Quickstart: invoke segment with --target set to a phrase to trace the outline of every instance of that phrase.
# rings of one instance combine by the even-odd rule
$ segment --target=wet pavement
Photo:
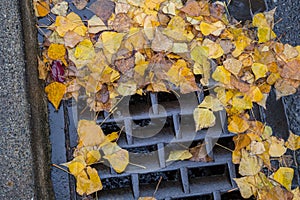
[[[31,144],[30,117],[28,96],[26,92],[26,83],[24,53],[21,20],[19,5],[20,1],[16,0],[5,1],[0,0],[0,18],[1,20],[0,27],[0,91],[0,170],[1,174],[0,179],[0,199],[7,200],[14,199],[23,200],[29,200],[34,198],[34,194],[35,188],[44,187],[39,184],[34,185],[34,173],[37,169],[33,167],[33,157],[31,149]],[[300,45],[300,15],[297,13],[300,8],[300,1],[290,0],[268,0],[269,9],[277,6],[276,19],[282,19],[276,26],[275,30],[279,35],[283,34],[281,38],[282,42],[289,43],[295,45]],[[300,95],[298,91],[298,94],[284,98],[291,128],[294,133],[300,134]]]

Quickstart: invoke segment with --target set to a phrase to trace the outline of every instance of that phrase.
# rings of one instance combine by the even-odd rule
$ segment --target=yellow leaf
[[[55,5],[54,6],[51,10],[52,13],[56,15],[62,16],[66,16],[67,14],[68,6],[68,2],[64,1]]]
[[[232,162],[235,164],[239,164],[241,159],[241,151],[239,150],[234,150],[232,153]]]
[[[124,83],[122,82],[120,83],[117,89],[118,93],[122,95],[122,96],[126,96],[135,94],[137,89],[137,85],[135,81],[131,80],[129,81]]]
[[[258,80],[260,78],[265,77],[267,72],[268,72],[268,67],[266,65],[259,63],[253,63],[252,67],[251,68],[255,76],[255,80]]]
[[[175,53],[185,53],[189,51],[188,49],[188,45],[185,43],[174,43],[172,48],[172,52]]]
[[[125,36],[125,33],[120,33],[108,31],[101,33],[101,38],[103,43],[103,47],[110,53],[113,54],[119,49],[124,36]]]
[[[206,108],[211,110],[214,111],[214,112],[223,110],[223,107],[221,103],[218,99],[214,97],[209,95],[208,97],[207,95],[198,107],[201,108]]]
[[[249,125],[247,121],[241,117],[236,115],[232,115],[234,116],[230,117],[228,128],[229,131],[233,133],[242,133],[246,131],[249,127]]]
[[[242,68],[243,64],[242,66],[242,62],[234,58],[230,58],[226,59],[223,63],[225,68],[226,69],[234,75],[237,76]]]
[[[95,163],[99,161],[101,157],[100,152],[97,150],[90,150],[92,151],[88,151],[86,155],[86,161],[87,165],[90,165]]]
[[[300,191],[298,186],[297,189],[296,187],[293,191],[292,189],[292,193],[294,194],[294,196],[292,200],[300,200]]]
[[[238,151],[245,147],[247,147],[251,142],[251,141],[250,137],[246,134],[237,134],[237,135],[233,137],[233,140],[235,144],[235,151]]]
[[[270,25],[267,21],[266,17],[265,17],[264,13],[258,13],[253,16],[253,20],[252,22],[253,26],[260,28],[266,27],[270,27]]]
[[[252,102],[259,102],[263,99],[263,95],[260,90],[257,86],[251,86],[249,91],[245,94],[251,99]]]
[[[242,156],[241,161],[239,167],[239,174],[241,174],[243,176],[248,176],[255,175],[259,173],[263,165],[263,163],[261,159],[254,155],[255,156],[250,155],[247,151],[248,150],[242,149]]]
[[[263,43],[275,38],[276,38],[276,34],[272,31],[272,29],[268,27],[263,27],[265,28],[258,28],[258,32],[257,34],[259,41],[257,42],[262,43]]]
[[[156,198],[152,197],[139,197],[138,200],[156,200]]]
[[[111,133],[107,135],[106,134],[106,139],[107,139],[111,142],[117,140],[119,137],[119,133],[117,132],[113,132]]]
[[[193,115],[196,126],[196,131],[199,130],[204,129],[202,128],[207,128],[211,127],[215,125],[215,121],[216,119],[213,113],[213,112],[208,109],[200,108],[196,108],[194,111]]]
[[[216,59],[220,57],[224,54],[224,52],[222,48],[219,44],[208,39],[205,39],[202,44],[203,46],[208,47],[209,51],[208,56],[208,58],[211,58]]]
[[[65,164],[62,164],[68,167],[71,174],[75,176],[75,177],[83,171],[86,166],[86,164],[84,160],[83,156],[78,156],[76,157],[71,161]]]
[[[201,83],[204,85],[208,85],[209,83],[211,68],[210,63],[208,59],[208,48],[203,46],[197,46],[193,48],[191,52],[191,57],[195,62],[195,63],[193,67],[193,73],[196,74],[202,74],[202,76]]]
[[[236,48],[235,49],[232,53],[232,54],[234,57],[238,57],[244,50],[245,48],[251,44],[251,39],[243,35],[239,35],[235,41],[234,42]]]
[[[128,151],[123,149],[118,146],[116,142],[113,142],[107,141],[101,145],[101,148],[105,155],[104,158],[108,160],[113,168],[117,173],[122,173],[126,168],[129,163],[129,155]]]
[[[246,176],[248,177],[234,178],[233,179],[237,184],[241,193],[242,197],[247,199],[251,197],[252,195],[256,194],[256,190],[257,190],[255,186],[256,186],[256,182],[254,176]]]
[[[285,144],[286,147],[294,151],[298,150],[300,147],[300,136],[298,135],[293,134],[293,132],[292,131],[288,132],[290,133],[289,137],[286,143]]]
[[[283,139],[279,139],[273,136],[271,138],[271,143],[269,151],[270,156],[275,157],[279,157],[283,155],[286,151],[286,148],[284,146],[284,141]]]
[[[57,110],[62,99],[66,91],[66,86],[63,84],[58,82],[55,82],[51,83],[45,87],[45,91],[47,95],[49,101],[52,103],[56,110]]]
[[[171,38],[177,41],[188,41],[194,38],[192,33],[187,33],[187,31],[185,29],[185,23],[184,19],[178,16],[174,16],[169,22],[167,28],[164,29],[163,34],[164,34],[170,38]]]
[[[274,180],[275,180],[282,185],[288,190],[291,191],[292,179],[293,181],[294,173],[294,169],[286,167],[280,167],[274,174]]]
[[[105,137],[101,128],[97,125],[95,121],[84,120],[80,120],[78,123],[78,135],[79,139],[83,144],[83,146],[93,146],[101,144],[104,141]]]
[[[76,190],[78,194],[82,195],[84,194],[89,195],[102,189],[103,188],[102,183],[98,174],[97,170],[88,166],[85,173],[85,171],[82,171],[76,178]]]
[[[227,71],[224,67],[225,66],[218,66],[214,72],[213,71],[212,77],[213,79],[226,85],[226,84],[230,84],[230,81],[231,73]]]
[[[54,43],[50,44],[49,48],[48,49],[48,55],[50,59],[55,60],[61,60],[65,65],[66,67],[67,65],[67,63],[65,59],[66,50],[64,46],[65,45],[59,44],[52,44]]]
[[[258,155],[264,153],[266,149],[265,148],[263,143],[262,142],[252,141],[250,145],[251,154],[252,153]]]
[[[85,39],[79,43],[76,47],[74,55],[76,59],[81,60],[86,60],[93,59],[95,56],[95,52],[94,47],[92,43],[89,39]]]
[[[64,37],[65,34],[69,31],[73,31],[82,36],[84,36],[86,33],[87,29],[84,25],[79,15],[78,15],[73,12],[70,12],[66,17],[62,16],[57,16],[56,19],[54,26],[57,28],[55,29],[59,35],[59,36]]]
[[[95,34],[101,31],[106,30],[107,30],[107,28],[103,21],[96,15],[95,15],[89,19],[88,22],[88,32],[91,33]]]
[[[190,150],[174,150],[176,151],[171,151],[167,160],[165,161],[167,162],[171,161],[184,160],[190,159],[192,156],[192,154],[188,151]]]
[[[225,26],[221,21],[217,21],[217,22],[211,24],[203,21],[200,24],[200,29],[203,34],[204,35],[206,36],[211,34],[215,36],[219,36],[225,28]]]
[[[33,4],[35,11],[35,15],[38,17],[44,17],[49,14],[50,10],[50,7],[48,2],[46,1],[34,0],[33,3]]]

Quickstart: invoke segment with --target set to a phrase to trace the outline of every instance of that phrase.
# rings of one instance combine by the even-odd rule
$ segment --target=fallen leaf
[[[269,200],[292,200],[293,196],[293,194],[282,187],[278,186],[274,186],[276,187],[267,187],[261,190],[260,190],[258,195],[260,198],[262,200],[268,199]]]
[[[239,73],[243,65],[242,66],[242,62],[234,58],[230,58],[226,59],[223,63],[223,64],[225,68],[226,69],[233,74],[233,75],[238,76]]]
[[[218,98],[212,97],[214,96],[208,95],[210,96],[205,96],[204,100],[197,106],[200,108],[206,108],[212,110],[214,112],[223,110],[223,107],[221,103]]]
[[[242,133],[246,131],[249,127],[248,121],[243,118],[239,116],[235,115],[234,115],[230,117],[229,121],[228,130],[233,133]]]
[[[190,16],[196,17],[200,15],[201,13],[201,8],[198,2],[196,1],[188,1],[184,7],[180,9],[183,12]]]
[[[156,198],[152,197],[139,197],[138,200],[156,200]]]
[[[88,151],[86,155],[86,163],[87,165],[91,165],[99,161],[101,157],[100,152],[97,150],[90,150],[92,151]]]
[[[296,80],[300,80],[300,74],[298,73],[300,70],[300,60],[296,59],[296,60],[291,61],[284,65],[282,71],[281,70],[280,75],[284,78],[292,79]]]
[[[292,191],[292,192],[294,196],[292,200],[300,200],[300,192],[299,187],[297,187],[293,190]]]
[[[242,155],[239,167],[239,174],[241,174],[243,176],[248,176],[255,175],[259,173],[263,165],[263,163],[261,159],[255,155],[249,155],[251,154],[246,151],[248,150],[242,149]]]
[[[119,86],[117,88],[118,93],[122,95],[122,96],[126,96],[135,94],[137,89],[137,83],[134,82],[136,81],[131,80],[130,81],[123,83],[123,82],[119,84]]]
[[[106,142],[101,148],[103,151],[105,155],[104,158],[107,159],[113,168],[117,173],[122,173],[126,168],[129,163],[129,154],[127,150],[123,149],[122,149],[114,142],[115,143],[110,142]]]
[[[297,89],[292,85],[288,79],[285,79],[279,78],[276,82],[274,86],[276,88],[275,93],[276,91],[276,99],[280,99],[281,97],[286,96],[293,94],[297,92]]]
[[[116,52],[120,47],[122,41],[125,34],[126,33],[120,33],[108,31],[101,33],[101,38],[103,43],[103,47],[110,53],[112,54],[116,53]]]
[[[188,151],[190,150],[174,150],[176,151],[171,151],[167,160],[166,161],[166,162],[173,161],[182,160],[186,160],[192,158],[193,155]]]
[[[44,17],[49,14],[50,10],[50,7],[48,2],[46,1],[34,0],[33,3],[34,8],[35,12],[35,15],[38,17]]]
[[[263,143],[262,142],[252,141],[250,145],[250,146],[251,153],[258,155],[264,153],[266,150]]]
[[[166,36],[163,34],[157,29],[156,28],[155,35],[155,36],[153,40],[152,39],[151,48],[155,51],[166,51],[166,52],[171,50],[173,45],[172,39],[171,41],[167,36]]]
[[[38,58],[38,67],[39,75],[39,79],[45,80],[47,78],[48,74],[48,68],[44,62],[45,61],[42,61],[40,57],[36,57]]]
[[[215,124],[216,117],[214,116],[213,112],[208,109],[200,108],[196,108],[194,111],[193,115],[196,127],[196,131],[204,128],[208,128],[214,126]]]
[[[62,16],[66,16],[67,14],[68,6],[68,2],[64,1],[60,3],[57,3],[51,10],[52,13],[56,15]]]
[[[244,50],[245,48],[251,44],[251,39],[247,37],[244,35],[239,35],[235,41],[234,42],[235,47],[236,47],[234,51],[233,50],[232,54],[234,57],[238,57]]]
[[[115,3],[109,0],[96,0],[95,2],[90,5],[89,9],[99,17],[105,23],[107,23],[108,20],[114,11],[115,9]]]
[[[274,180],[275,180],[282,185],[288,190],[291,191],[292,179],[293,181],[294,173],[294,169],[286,167],[280,167],[274,174]]]
[[[103,188],[102,183],[98,174],[97,170],[88,166],[86,169],[86,171],[82,171],[76,178],[76,190],[79,195],[85,195],[83,194],[89,195],[102,189]]]
[[[230,72],[226,70],[224,66],[218,66],[214,72],[213,71],[212,77],[213,79],[226,85],[229,84],[230,84],[230,80],[231,74]]]
[[[220,57],[224,54],[224,52],[222,48],[219,44],[208,39],[204,39],[203,43],[201,44],[206,47],[207,47],[209,51],[208,56],[208,58],[211,58],[216,59]]]
[[[96,15],[95,15],[89,19],[88,22],[88,32],[91,33],[95,34],[101,31],[107,30],[108,29],[107,27],[101,19]]]
[[[78,123],[78,128],[77,128],[79,140],[82,142],[83,146],[93,146],[101,144],[105,139],[105,135],[103,133],[102,129],[97,125],[95,121],[81,120]]]
[[[268,72],[268,67],[266,65],[259,63],[253,63],[252,67],[251,68],[255,76],[255,80],[258,80],[260,78],[265,77],[267,72]]]
[[[284,49],[283,53],[286,59],[291,59],[296,57],[300,54],[299,53],[296,48],[288,44],[286,44],[284,45]]]
[[[81,60],[89,60],[94,58],[95,54],[95,52],[94,47],[92,43],[89,39],[85,39],[79,43],[76,47],[74,55],[76,59]]]
[[[73,48],[80,42],[84,39],[81,35],[79,35],[76,33],[72,31],[68,31],[64,36],[64,40],[65,46],[72,48]]]
[[[284,141],[283,139],[279,139],[273,136],[271,136],[271,143],[269,151],[270,156],[275,157],[279,157],[283,155],[286,151],[286,148],[284,146]]]
[[[63,84],[58,82],[54,82],[52,83],[51,83],[45,87],[45,91],[47,95],[49,101],[52,103],[56,110],[58,110],[58,108],[63,97],[66,91],[66,86]]]
[[[73,0],[72,2],[78,10],[81,10],[85,8],[88,2],[88,0]]]
[[[250,137],[246,134],[239,134],[235,136],[234,135],[233,140],[235,144],[235,151],[238,151],[245,147],[247,147],[251,142],[251,141]]]
[[[300,137],[299,135],[295,135],[292,131],[289,131],[289,137],[286,143],[285,144],[286,147],[294,151],[298,150],[299,148],[300,150]]]
[[[207,36],[211,34],[215,36],[219,36],[226,27],[221,21],[218,21],[214,23],[210,23],[212,24],[202,21],[200,24],[200,29],[203,34],[203,35]]]
[[[67,63],[65,59],[66,51],[65,47],[63,46],[65,45],[59,44],[53,44],[53,43],[49,46],[48,51],[48,55],[50,59],[55,60],[61,60],[65,65],[66,67],[67,65]]]
[[[205,145],[199,145],[197,146],[189,149],[189,150],[192,155],[192,158],[191,156],[190,161],[201,162],[210,162],[214,160],[212,158],[208,156],[207,151],[205,147]]]
[[[234,178],[233,179],[237,184],[237,185],[239,188],[241,194],[243,198],[247,199],[251,197],[251,196],[256,194],[257,192],[256,186],[256,182],[254,176],[246,176],[248,177]]]

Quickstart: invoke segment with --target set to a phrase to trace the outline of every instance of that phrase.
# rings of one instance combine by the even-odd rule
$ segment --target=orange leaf
[[[57,82],[53,82],[45,87],[45,91],[48,97],[48,100],[52,103],[56,110],[57,110],[62,99],[66,91],[66,86],[64,84]]]

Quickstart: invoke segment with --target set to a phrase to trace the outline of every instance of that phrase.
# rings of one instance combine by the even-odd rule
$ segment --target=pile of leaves
[[[235,180],[244,198],[248,198],[253,195],[259,199],[300,199],[299,187],[291,191],[294,170],[291,165],[298,166],[295,159],[287,163],[286,149],[297,151],[300,147],[300,137],[291,133],[287,142],[272,135],[272,128],[250,117],[249,112],[255,103],[266,108],[266,101],[273,85],[278,98],[295,93],[300,83],[300,46],[294,47],[288,44],[282,44],[273,31],[275,10],[256,14],[251,22],[240,23],[230,17],[227,12],[227,5],[221,2],[212,3],[206,0],[194,1],[190,0],[183,4],[181,0],[97,0],[89,3],[85,0],[77,0],[72,2],[78,10],[87,9],[95,14],[86,21],[69,9],[68,2],[60,0],[45,1],[41,0],[33,0],[36,17],[52,16],[53,22],[48,28],[51,34],[46,34],[42,52],[39,61],[40,78],[46,80],[47,84],[45,90],[51,103],[57,110],[62,99],[73,98],[77,99],[83,88],[87,104],[92,111],[110,111],[119,97],[136,94],[142,95],[148,92],[169,92],[179,89],[182,94],[201,90],[194,76],[201,76],[200,84],[210,90],[210,95],[194,110],[195,131],[214,126],[216,120],[214,113],[221,110],[226,110],[228,118],[228,130],[237,135],[234,136],[235,148],[232,154],[232,162],[239,165],[239,172],[242,177]],[[101,182],[95,170],[89,166],[101,159],[100,151],[118,173],[124,171],[128,163],[128,153],[101,132],[101,128],[91,121],[80,121],[78,129],[79,143],[74,155],[74,160],[66,164],[77,180],[77,193],[82,194],[90,194],[102,188]],[[179,154],[171,153],[169,159],[191,159],[191,152],[187,150]],[[280,167],[272,166],[271,159],[279,162]]]

